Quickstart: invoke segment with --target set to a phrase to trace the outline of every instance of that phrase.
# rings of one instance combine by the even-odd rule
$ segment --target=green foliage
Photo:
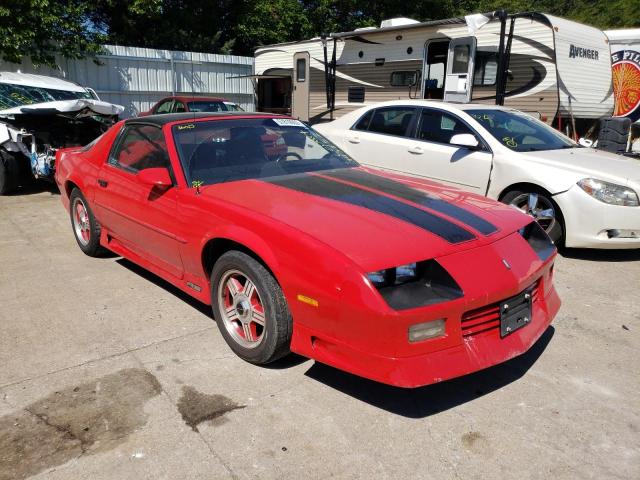
[[[63,1],[49,0],[3,0],[0,4],[0,57],[6,61],[17,63],[25,56],[29,55],[34,63],[55,66],[55,54],[60,53],[65,57],[78,58],[88,54],[95,54],[101,51],[100,44],[107,40],[107,36],[98,31],[86,27],[86,13],[91,7],[90,2],[78,0]]]
[[[17,62],[24,56],[31,56],[35,63],[53,65],[56,53],[72,58],[99,53],[102,42],[155,48],[252,55],[256,47],[267,44],[306,39],[325,33],[350,30],[365,26],[377,26],[383,19],[402,16],[423,20],[439,19],[504,8],[509,12],[539,11],[569,18],[604,29],[640,26],[640,6],[637,0],[518,0],[425,0],[414,2],[403,0],[120,0],[0,0],[0,56],[5,60]]]

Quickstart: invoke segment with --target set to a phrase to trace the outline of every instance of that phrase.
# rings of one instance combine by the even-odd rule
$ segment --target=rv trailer
[[[494,103],[513,107],[531,114],[561,129],[583,131],[598,118],[611,115],[614,105],[609,44],[606,35],[596,28],[542,13],[507,14],[502,11],[443,20],[422,22],[404,18],[383,21],[380,28],[370,27],[342,33],[336,33],[303,41],[271,45],[258,48],[255,53],[255,74],[258,111],[289,113],[298,119],[314,123],[331,120],[364,105],[390,100],[412,98],[439,99],[452,102]]]

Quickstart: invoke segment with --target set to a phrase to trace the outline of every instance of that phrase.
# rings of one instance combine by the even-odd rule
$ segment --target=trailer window
[[[296,81],[299,82],[304,82],[306,79],[306,59],[304,58],[299,58],[296,62]]]
[[[419,71],[416,70],[412,71],[396,71],[391,73],[390,84],[395,87],[404,87],[413,86],[417,84],[419,79]]]
[[[474,71],[474,77],[473,86],[492,86],[496,84],[497,72],[498,65],[497,54],[496,52],[486,52],[478,51],[476,55]]]
[[[470,52],[470,48],[469,45],[455,45],[453,53],[452,74],[463,74],[468,72],[468,68]]]

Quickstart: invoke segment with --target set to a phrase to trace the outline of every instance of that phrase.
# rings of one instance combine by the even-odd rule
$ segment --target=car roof
[[[152,124],[158,126],[163,126],[170,123],[185,121],[190,121],[211,118],[211,119],[225,117],[249,117],[253,116],[260,117],[271,117],[278,118],[287,116],[269,113],[251,112],[186,112],[180,113],[160,114],[126,119],[125,124],[139,123],[144,124]]]
[[[168,97],[166,98],[171,98],[182,101],[192,101],[196,100],[216,102],[226,102],[227,100],[221,97],[199,96],[186,96],[176,95],[178,96]]]

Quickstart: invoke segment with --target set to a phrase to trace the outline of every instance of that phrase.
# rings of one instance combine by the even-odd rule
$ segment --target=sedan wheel
[[[285,297],[279,285],[271,273],[256,259],[241,251],[230,251],[220,256],[213,267],[211,275],[211,295],[213,312],[222,335],[229,346],[242,359],[255,364],[265,364],[274,361],[288,353],[292,330],[292,320]]]
[[[554,202],[546,195],[542,193],[513,191],[508,193],[502,198],[502,202],[515,206],[526,214],[532,216],[540,225],[554,242],[558,243],[563,238],[563,228],[559,210]]]

